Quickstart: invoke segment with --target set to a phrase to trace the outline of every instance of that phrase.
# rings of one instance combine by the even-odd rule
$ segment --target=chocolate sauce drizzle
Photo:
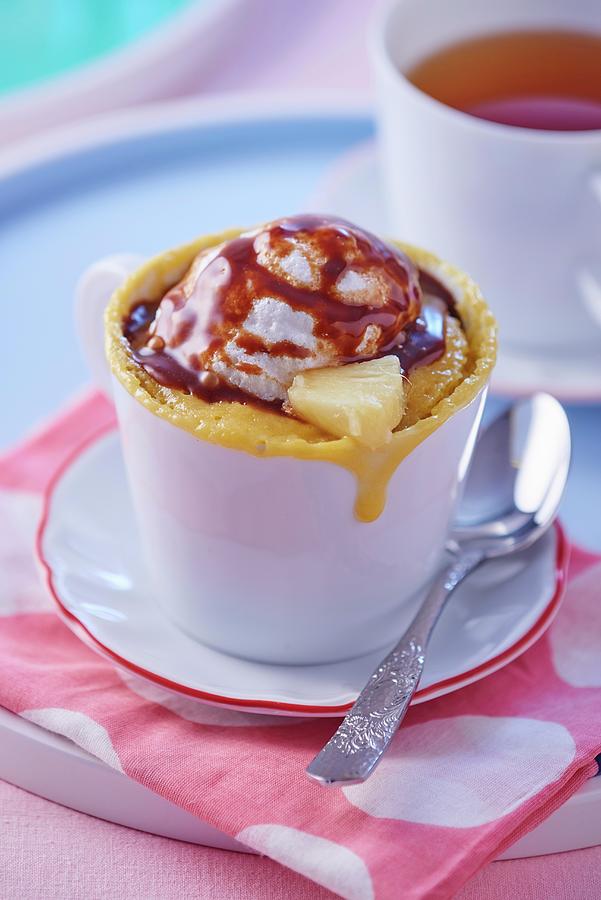
[[[310,352],[285,340],[266,348],[261,338],[244,331],[243,325],[254,299],[262,296],[281,297],[294,309],[309,312],[315,319],[314,333],[335,343],[341,362],[357,361],[356,349],[357,341],[370,323],[378,324],[382,330],[378,356],[397,355],[403,372],[408,373],[416,366],[431,363],[445,353],[444,319],[447,313],[455,314],[453,298],[448,290],[430,274],[420,270],[418,283],[413,265],[400,251],[340,220],[334,220],[335,226],[318,231],[320,255],[328,261],[320,267],[320,285],[315,289],[297,287],[257,263],[253,236],[242,236],[226,243],[218,254],[227,260],[231,273],[227,286],[210,310],[207,332],[212,337],[202,357],[211,355],[231,336],[232,326],[239,331],[237,343],[249,353],[267,351],[270,355],[302,358]],[[198,396],[207,402],[232,401],[281,410],[281,402],[266,403],[221,380],[216,387],[205,388],[199,379],[204,359],[190,360],[190,367],[183,366],[167,353],[154,351],[148,345],[160,301],[141,301],[132,308],[123,323],[123,334],[131,348],[133,358],[158,382],[164,386]],[[357,243],[361,262],[352,264],[356,272],[377,264],[389,275],[391,288],[385,304],[378,308],[343,303],[335,294],[336,282],[346,265],[345,250],[350,239]],[[270,250],[282,240],[282,256],[289,251],[288,238],[297,231],[311,231],[322,225],[332,226],[332,221],[310,215],[282,220],[270,229]],[[195,326],[195,314],[191,312],[180,319],[178,329],[169,342],[172,347],[183,342]],[[186,297],[181,283],[167,293],[175,311],[185,307]],[[249,374],[259,374],[259,369],[247,364]],[[420,309],[421,290],[427,299]]]
[[[344,220],[305,215],[280,220],[267,226],[267,230],[272,267],[259,264],[255,232],[226,242],[219,250],[219,257],[228,273],[227,284],[206,300],[203,312],[203,327],[208,339],[199,359],[201,368],[223,348],[235,333],[238,341],[250,341],[254,350],[267,350],[271,356],[298,355],[299,347],[289,354],[291,345],[284,341],[274,347],[265,348],[255,336],[245,333],[244,324],[256,297],[282,298],[293,310],[309,313],[314,319],[313,335],[335,344],[340,363],[356,361],[356,345],[370,323],[382,329],[379,344],[383,352],[395,345],[397,337],[407,323],[413,320],[419,311],[420,293],[415,267],[403,253]],[[347,304],[340,299],[338,278],[350,264],[351,270],[358,275],[377,268],[386,278],[389,288],[384,305],[374,306]],[[296,285],[273,269],[273,261],[287,258],[291,248],[291,239],[301,232],[324,262],[313,275],[319,275],[319,283],[309,287]],[[164,295],[169,304],[166,327],[168,344],[172,349],[181,346],[193,332],[196,325],[196,313],[189,302],[185,280]],[[162,309],[159,313],[159,333],[164,325]]]

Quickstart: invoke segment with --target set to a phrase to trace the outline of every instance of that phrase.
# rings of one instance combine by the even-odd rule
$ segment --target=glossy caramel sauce
[[[207,402],[227,401],[231,402],[254,403],[264,407],[279,408],[280,403],[268,404],[221,380],[216,387],[206,388],[199,379],[199,370],[181,365],[170,355],[162,351],[154,351],[147,345],[151,334],[151,328],[156,316],[160,301],[141,301],[133,307],[123,324],[123,334],[130,345],[133,358],[161,385],[199,397]]]
[[[309,313],[314,321],[313,334],[329,341],[336,349],[338,364],[373,358],[375,354],[357,355],[357,344],[367,327],[374,324],[381,328],[377,356],[396,355],[405,374],[416,366],[434,362],[445,353],[445,315],[455,310],[451,293],[431,275],[418,270],[402,251],[341,220],[305,215],[282,220],[269,226],[270,250],[283,258],[290,250],[290,237],[300,232],[311,236],[324,263],[318,267],[318,281],[310,287],[299,287],[257,262],[256,232],[230,240],[220,247],[218,257],[228,265],[228,281],[206,298],[209,308],[203,309],[207,348],[200,354],[189,354],[185,366],[167,351],[186,341],[197,325],[197,312],[186,306],[188,291],[186,277],[157,302],[139,301],[123,321],[123,332],[135,360],[161,385],[200,397],[207,402],[226,401],[253,404],[279,410],[282,401],[266,402],[223,380],[204,384],[201,374],[209,357],[219,352],[235,332],[237,345],[250,354],[261,352],[300,359],[311,356],[311,351],[287,340],[266,345],[261,337],[244,331],[244,324],[255,298],[272,297],[284,300],[292,309]],[[353,271],[373,272],[375,267],[386,275],[387,296],[378,298],[379,306],[346,303],[337,292],[337,283],[351,255]],[[165,309],[179,313],[176,326],[168,329],[168,344],[152,335]],[[248,374],[261,374],[261,369],[251,363],[237,363],[237,367]]]

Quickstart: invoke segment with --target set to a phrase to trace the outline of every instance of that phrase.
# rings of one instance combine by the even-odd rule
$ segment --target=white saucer
[[[336,664],[308,666],[267,665],[235,658],[199,644],[176,628],[153,601],[141,556],[117,433],[113,432],[97,437],[74,455],[49,488],[38,536],[38,556],[50,590],[65,621],[80,638],[121,667],[187,696],[248,711],[327,716],[347,710],[384,652]],[[415,702],[431,699],[481,679],[520,655],[545,631],[558,608],[563,592],[569,550],[559,525],[536,546],[518,558],[492,563],[459,589],[443,615],[431,645],[423,680]]]
[[[500,354],[492,377],[492,390],[500,395],[521,396],[545,390],[565,402],[595,403],[601,401],[601,353],[596,356],[563,356],[559,362],[556,353],[548,356],[504,346],[501,340]],[[313,194],[309,206],[319,212],[335,214],[351,220],[376,233],[385,234],[391,231],[389,217],[385,207],[377,148],[372,140],[347,151],[334,165]]]

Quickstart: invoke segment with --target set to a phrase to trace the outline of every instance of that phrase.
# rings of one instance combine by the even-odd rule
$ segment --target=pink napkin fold
[[[81,643],[58,619],[36,573],[32,550],[44,490],[53,474],[78,445],[114,420],[112,409],[99,394],[89,394],[0,461],[0,704],[45,728],[64,735],[111,766],[239,840],[344,897],[359,900],[374,898],[447,898],[486,863],[557,808],[598,770],[594,759],[601,749],[601,558],[573,549],[566,599],[552,628],[522,657],[494,675],[463,690],[412,709],[379,769],[367,784],[329,792],[310,782],[303,773],[306,765],[331,732],[335,722],[258,716],[198,704],[131,676],[124,676]]]

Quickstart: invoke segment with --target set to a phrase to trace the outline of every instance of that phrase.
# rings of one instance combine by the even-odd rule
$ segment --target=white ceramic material
[[[155,595],[170,618],[190,635],[219,650],[259,661],[302,664],[340,661],[383,648],[409,619],[418,594],[439,563],[460,483],[466,471],[482,411],[484,392],[429,436],[401,464],[390,481],[386,508],[374,523],[361,523],[353,516],[356,482],[348,471],[330,463],[284,457],[264,459],[205,442],[151,414],[113,378],[113,391],[122,435],[128,478]],[[99,311],[104,290],[107,298],[136,258],[122,257],[102,261],[82,277],[76,296],[80,331],[93,371],[100,371],[99,355],[102,344]]]
[[[151,602],[149,578],[139,544],[118,435],[114,430],[84,448],[66,467],[47,495],[37,551],[48,586],[64,619],[79,637],[119,666],[173,690],[204,701],[255,711],[272,710],[283,714],[336,715],[348,708],[381,658],[382,651],[343,662],[309,666],[277,665],[253,662],[216,651],[191,638],[171,622],[160,605]],[[433,637],[424,674],[415,702],[425,701],[471,683],[495,671],[527,649],[547,627],[560,604],[567,561],[566,543],[559,529],[521,556],[489,564],[460,587],[447,607]],[[387,643],[393,643],[403,626],[403,613],[392,624]],[[240,585],[240,602],[247,600],[253,587]]]
[[[484,121],[450,108],[416,89],[402,74],[423,57],[448,44],[475,35],[502,30],[568,28],[601,33],[601,6],[597,0],[506,0],[502,3],[486,3],[476,0],[395,0],[380,18],[374,32],[373,53],[386,188],[395,233],[429,248],[470,272],[483,289],[500,323],[501,343],[523,351],[552,351],[562,366],[561,356],[576,350],[581,357],[601,355],[601,130],[582,132],[548,132],[512,127]]]
[[[201,441],[153,415],[116,382],[114,395],[121,429],[129,483],[157,599],[172,620],[191,635],[216,648],[243,657],[271,662],[306,664],[342,660],[382,648],[413,612],[415,596],[438,565],[457,493],[459,472],[464,472],[480,418],[481,397],[456,414],[410,454],[391,479],[385,510],[374,523],[359,523],[353,515],[355,481],[347,471],[332,464],[284,457],[263,459]]]
[[[102,762],[68,740],[0,708],[0,778],[38,795],[71,808],[111,822],[170,838],[222,849],[253,853],[251,849],[222,833],[198,816],[188,813]],[[547,819],[503,853],[500,859],[511,859],[543,855],[593,846],[601,843],[601,777],[591,779],[573,796]]]
[[[528,395],[540,391],[549,393],[566,403],[597,403],[601,401],[601,353],[581,356],[576,346],[570,352],[563,352],[559,361],[557,354],[551,351],[533,353],[522,347],[509,345],[501,341],[498,358],[491,379],[491,392],[514,397]],[[307,206],[312,209],[346,218],[377,234],[393,234],[386,205],[381,159],[375,142],[368,141],[353,148],[338,159],[317,186]]]

